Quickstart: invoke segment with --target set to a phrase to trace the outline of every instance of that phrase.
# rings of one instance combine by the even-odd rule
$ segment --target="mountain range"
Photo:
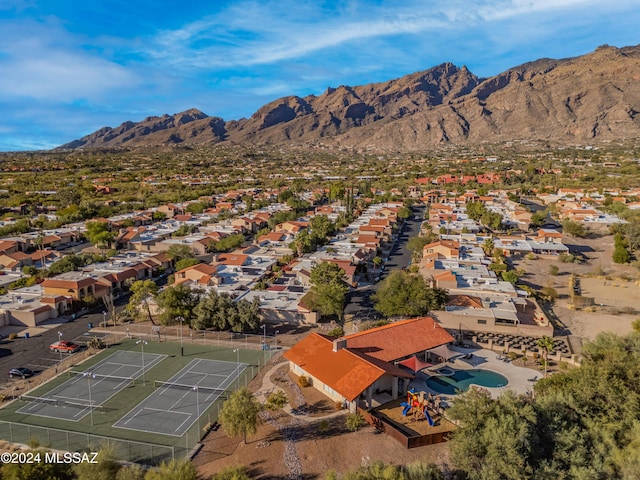
[[[221,143],[288,144],[307,144],[321,142],[325,144],[390,151],[415,151],[445,144],[474,144],[515,140],[541,140],[554,144],[594,143],[640,137],[640,46],[618,48],[605,45],[586,55],[559,60],[541,59],[515,67],[490,78],[479,78],[466,68],[444,63],[424,71],[381,83],[330,88],[321,95],[283,97],[264,105],[249,118],[229,121],[192,109],[177,114],[149,117],[139,122],[128,121],[115,128],[107,127],[59,147],[64,149],[166,145],[212,145]]]

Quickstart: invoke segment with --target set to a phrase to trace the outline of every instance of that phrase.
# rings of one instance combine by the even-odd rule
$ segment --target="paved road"
[[[425,209],[424,205],[411,208],[414,214],[412,218],[406,221],[393,248],[385,265],[385,270],[381,276],[380,281],[391,270],[406,268],[410,265],[411,259],[411,253],[407,248],[408,239],[419,234],[420,229]],[[371,285],[366,285],[358,288],[350,294],[347,305],[345,309],[345,315],[353,315],[352,319],[361,321],[382,318],[381,314],[374,310],[371,295],[378,289],[379,283]]]
[[[62,333],[62,339],[84,345],[93,335],[88,334],[88,324],[92,323],[96,328],[105,317],[101,312],[85,314],[74,321],[67,321],[61,318],[59,323],[50,322],[36,329],[39,333],[30,334],[30,338],[21,337],[14,340],[8,340],[4,331],[3,339],[0,343],[0,388],[17,381],[8,378],[8,373],[11,368],[18,367],[28,367],[37,374],[45,369],[56,365],[62,359],[67,358],[69,354],[61,354],[49,351],[49,345],[59,339],[58,331]],[[117,302],[119,312],[128,301],[128,297],[121,297]],[[11,327],[15,332],[15,327]],[[107,316],[107,320],[111,319]]]

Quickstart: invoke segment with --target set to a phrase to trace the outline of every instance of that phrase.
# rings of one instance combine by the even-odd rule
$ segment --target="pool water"
[[[438,393],[451,395],[462,392],[467,391],[471,384],[492,388],[503,387],[508,384],[508,379],[504,376],[495,372],[477,369],[469,370],[454,370],[453,375],[447,376],[439,376],[431,377],[426,380],[426,385],[432,390]]]

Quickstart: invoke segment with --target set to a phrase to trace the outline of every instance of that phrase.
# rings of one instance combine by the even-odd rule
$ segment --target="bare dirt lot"
[[[635,312],[640,309],[640,287],[637,282],[640,272],[634,266],[614,264],[612,260],[613,237],[608,235],[584,239],[564,238],[563,242],[570,247],[571,252],[580,252],[586,260],[580,263],[561,263],[558,256],[546,256],[538,255],[536,259],[519,258],[513,261],[514,267],[523,269],[526,273],[521,282],[539,288],[549,286],[554,287],[560,296],[553,306],[553,311],[570,335],[578,340],[591,340],[600,332],[609,331],[619,334],[624,334],[632,331],[631,322],[640,316]],[[580,295],[594,298],[594,307],[576,310],[569,306],[571,291],[568,280],[572,274],[578,278],[580,285]],[[553,265],[559,268],[557,276],[549,274]]]
[[[317,390],[309,387],[301,389],[306,404],[310,406],[309,414],[301,416],[290,415],[281,411],[270,414],[270,418],[260,426],[258,432],[250,437],[246,446],[241,438],[228,438],[221,429],[210,433],[204,442],[204,447],[194,460],[203,476],[209,476],[228,466],[243,465],[247,467],[251,478],[266,479],[297,478],[302,479],[322,479],[328,471],[345,472],[378,460],[391,464],[406,464],[416,461],[426,461],[441,464],[448,463],[449,453],[447,445],[443,444],[408,450],[386,435],[377,433],[373,427],[366,425],[354,433],[346,431],[343,413],[337,412],[334,405]],[[271,380],[286,390],[291,403],[298,395],[282,382],[283,368],[272,374]],[[257,391],[263,386],[261,374],[250,385],[250,390]],[[272,367],[268,365],[264,372]],[[273,360],[282,362],[281,358]]]

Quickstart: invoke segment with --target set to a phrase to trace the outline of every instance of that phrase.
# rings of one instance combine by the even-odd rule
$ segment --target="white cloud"
[[[4,35],[0,38],[0,98],[22,97],[59,102],[72,102],[98,98],[118,88],[130,87],[139,82],[135,75],[122,66],[100,57],[100,53],[92,53],[81,48],[81,39],[74,38],[54,23],[43,24],[34,22],[18,23],[6,23],[0,25]]]
[[[577,15],[585,9],[601,6],[600,0],[505,0],[499,1],[437,0],[429,3],[413,0],[399,5],[395,2],[384,2],[378,6],[350,2],[340,10],[323,10],[320,6],[298,2],[240,2],[216,15],[193,22],[179,29],[160,32],[152,41],[148,54],[159,61],[186,68],[228,68],[276,63],[285,60],[295,59],[354,42],[375,38],[421,33],[435,35],[448,31],[463,35],[468,28],[505,20],[527,23],[527,16],[571,10]],[[620,0],[613,9],[623,9],[632,7],[632,0]]]

